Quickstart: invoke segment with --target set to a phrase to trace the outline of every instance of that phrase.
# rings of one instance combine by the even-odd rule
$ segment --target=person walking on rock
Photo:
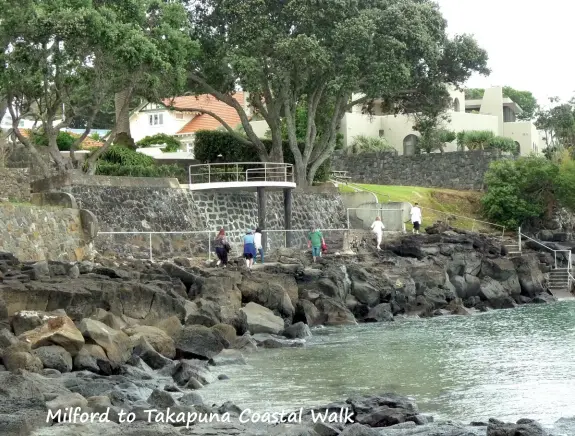
[[[313,262],[315,263],[317,258],[321,256],[321,249],[322,245],[325,245],[325,241],[323,235],[319,229],[313,228],[312,229],[308,236],[308,248],[311,247],[312,251]]]
[[[377,246],[377,250],[378,250],[382,249],[380,247],[382,240],[383,235],[383,231],[385,227],[381,220],[381,216],[377,216],[375,220],[371,225],[371,229],[376,236]]]
[[[214,241],[214,245],[216,254],[218,258],[217,266],[223,265],[224,268],[226,268],[228,263],[228,253],[230,249],[230,246],[225,235],[225,230],[222,228],[219,232]]]
[[[412,208],[410,212],[411,222],[413,226],[413,228],[412,233],[417,234],[419,234],[420,224],[421,226],[422,220],[422,214],[421,209],[418,204],[417,201]]]
[[[248,270],[251,271],[256,255],[255,240],[254,235],[252,229],[248,229],[243,239],[244,245],[243,256],[245,260]]]
[[[262,265],[264,262],[264,252],[262,244],[262,235],[261,230],[258,226],[255,231],[254,238],[254,242],[256,250],[256,252],[260,255]],[[256,263],[257,259],[256,257],[253,262]]]

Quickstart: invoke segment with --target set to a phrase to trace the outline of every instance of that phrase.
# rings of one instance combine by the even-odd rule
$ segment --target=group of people
[[[246,267],[250,270],[257,261],[257,257],[259,253],[262,265],[264,262],[264,251],[262,243],[262,232],[260,228],[248,229],[243,237],[243,257],[246,263]],[[218,258],[217,266],[222,265],[225,269],[228,264],[228,255],[231,250],[231,246],[226,237],[225,229],[221,229],[215,239],[214,244],[216,254]],[[320,230],[316,228],[312,228],[308,235],[308,248],[311,248],[314,264],[316,261],[317,257],[321,257],[322,253],[327,252],[327,246],[324,237]]]
[[[248,270],[251,270],[259,254],[262,265],[264,262],[264,251],[262,243],[262,232],[260,228],[247,230],[243,238],[243,256]],[[308,249],[311,249],[314,264],[320,256],[327,251],[327,246],[322,232],[316,228],[312,228],[307,237],[308,245]],[[225,268],[228,264],[228,255],[231,250],[231,246],[226,237],[225,230],[221,229],[215,239],[214,244],[216,254],[218,258],[217,266],[221,265]],[[410,211],[410,219],[413,227],[412,232],[418,235],[422,219],[422,213],[417,201]],[[381,250],[381,244],[385,227],[379,215],[372,224],[371,229],[376,236],[377,250]]]
[[[419,231],[422,220],[422,213],[420,208],[417,202],[416,202],[410,211],[410,219],[413,227],[412,229],[412,233],[419,234]],[[371,227],[372,232],[375,234],[376,238],[377,250],[381,250],[381,245],[383,237],[383,232],[385,227],[379,215],[372,224]]]
[[[250,271],[257,259],[257,255],[260,254],[261,263],[264,264],[264,252],[262,244],[262,233],[260,228],[248,229],[243,238],[243,255],[247,267]],[[217,266],[222,265],[225,269],[228,264],[228,255],[231,250],[231,246],[226,237],[225,229],[221,229],[215,239],[214,244],[216,254],[218,258]]]

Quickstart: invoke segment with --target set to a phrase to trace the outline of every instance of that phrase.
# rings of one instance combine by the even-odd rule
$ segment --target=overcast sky
[[[540,2],[527,2],[523,0],[436,0],[448,22],[448,30],[450,34],[472,33],[481,47],[487,50],[489,57],[489,66],[492,71],[489,77],[473,76],[468,83],[467,87],[511,86],[517,89],[532,91],[541,104],[546,104],[549,96],[557,96],[567,100],[575,95],[575,63],[572,51],[573,38],[571,29],[575,12],[575,4],[569,0],[547,0]]]

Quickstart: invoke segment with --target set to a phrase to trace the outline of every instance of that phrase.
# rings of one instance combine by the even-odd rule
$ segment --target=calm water
[[[470,317],[448,317],[425,320],[408,319],[388,324],[375,324],[344,328],[316,330],[305,348],[295,349],[265,350],[247,357],[248,366],[221,367],[217,370],[230,376],[230,380],[216,383],[201,391],[208,402],[232,401],[241,406],[260,411],[275,409],[294,409],[304,406],[324,404],[355,394],[373,394],[390,391],[414,397],[423,413],[464,421],[485,420],[490,417],[513,421],[523,417],[534,418],[551,425],[557,418],[575,416],[575,302],[570,301],[550,305],[526,306],[519,309],[497,311]]]

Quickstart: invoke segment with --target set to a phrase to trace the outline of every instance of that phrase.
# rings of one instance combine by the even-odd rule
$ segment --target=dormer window
[[[163,125],[163,114],[150,114],[149,117],[149,125],[152,126]]]

